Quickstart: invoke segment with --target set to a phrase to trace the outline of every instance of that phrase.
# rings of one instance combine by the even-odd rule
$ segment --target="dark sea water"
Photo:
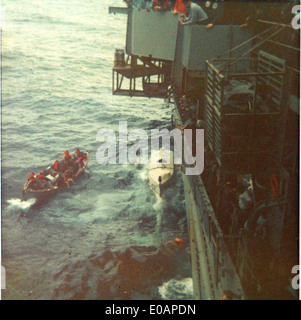
[[[97,132],[104,128],[118,130],[118,121],[127,121],[129,129],[155,129],[170,128],[170,109],[165,106],[163,100],[119,97],[112,95],[112,68],[115,48],[125,46],[126,15],[108,15],[108,5],[123,5],[123,1],[73,0],[68,1],[50,0],[37,1],[29,0],[8,1],[4,0],[1,5],[5,8],[6,23],[2,37],[2,263],[6,267],[7,289],[1,292],[4,299],[192,299],[192,284],[188,251],[187,231],[183,189],[179,172],[174,186],[167,191],[159,203],[147,184],[147,167],[138,168],[132,165],[111,165],[101,166],[96,160],[96,152],[101,144],[96,138]],[[73,151],[77,148],[90,151],[90,160],[87,170],[70,191],[62,192],[47,202],[37,206],[32,200],[21,202],[21,190],[30,172],[37,173],[63,156],[63,150]],[[162,244],[179,236],[186,242],[183,251],[176,255],[161,249]]]

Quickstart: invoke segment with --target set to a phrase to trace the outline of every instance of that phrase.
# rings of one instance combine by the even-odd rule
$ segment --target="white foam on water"
[[[162,198],[161,198],[157,195],[156,194],[156,199],[157,199],[156,203],[153,205],[153,209],[157,211],[162,211],[164,202]]]
[[[144,181],[147,181],[148,179],[148,171],[146,170],[139,173],[139,175],[140,179]]]
[[[167,282],[163,283],[158,289],[160,295],[163,300],[190,300],[194,299],[192,278],[185,278],[180,280],[172,279]]]
[[[37,199],[33,198],[29,199],[25,201],[21,201],[23,200],[17,198],[13,198],[6,201],[10,204],[9,205],[8,209],[11,210],[18,210],[25,211],[29,210],[31,206],[35,204]]]
[[[159,239],[161,238],[161,227],[162,223],[163,209],[163,205],[164,201],[159,197],[157,195],[157,200],[153,207],[156,212],[156,234]]]

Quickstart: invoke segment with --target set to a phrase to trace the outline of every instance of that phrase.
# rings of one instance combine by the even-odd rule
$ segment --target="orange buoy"
[[[174,241],[175,242],[177,246],[182,247],[184,246],[184,241],[180,238],[175,238]]]

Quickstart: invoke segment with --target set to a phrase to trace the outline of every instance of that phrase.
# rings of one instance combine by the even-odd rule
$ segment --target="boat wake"
[[[153,206],[154,210],[158,212],[162,211],[163,210],[163,206],[164,202],[162,198],[156,195],[157,202],[156,200],[156,202]]]
[[[29,199],[25,201],[20,200],[22,199],[15,198],[13,199],[11,199],[7,200],[7,201],[9,205],[8,209],[11,210],[22,210],[20,211],[25,212],[27,211],[35,204],[37,199],[33,198]]]
[[[156,234],[159,239],[161,239],[161,234],[162,218],[164,210],[164,206],[163,208],[164,203],[163,199],[157,196],[157,200],[153,207],[156,212]]]
[[[139,176],[142,181],[147,181],[148,179],[148,172],[149,171],[145,170],[141,172],[140,171]]]

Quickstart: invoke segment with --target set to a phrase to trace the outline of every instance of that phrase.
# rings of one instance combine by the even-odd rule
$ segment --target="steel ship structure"
[[[162,98],[172,109],[171,120],[174,129],[186,127],[192,129],[204,129],[204,169],[201,175],[183,175],[194,294],[195,299],[221,299],[223,294],[230,294],[230,299],[295,299],[299,292],[290,289],[292,266],[298,265],[299,199],[299,49],[300,34],[292,26],[291,3],[227,1],[228,13],[224,10],[224,19],[208,30],[205,24],[181,25],[172,11],[150,11],[131,8],[110,7],[109,12],[127,14],[126,45],[124,49],[116,49],[112,80],[112,91],[114,95],[156,98]],[[253,16],[245,26],[243,13],[248,16],[253,9]]]

